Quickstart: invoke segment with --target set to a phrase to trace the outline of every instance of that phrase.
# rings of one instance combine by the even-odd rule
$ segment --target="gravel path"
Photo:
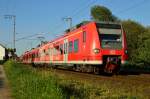
[[[2,65],[0,65],[0,99],[11,99],[10,94],[10,88],[9,90],[8,82],[6,77],[5,72]]]

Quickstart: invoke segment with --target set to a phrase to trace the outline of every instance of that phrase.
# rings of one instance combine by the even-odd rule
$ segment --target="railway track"
[[[42,70],[49,71],[49,70],[53,72],[57,75],[61,76],[61,75],[71,78],[76,78],[78,80],[82,80],[89,81],[97,83],[101,82],[101,80],[106,81],[104,80],[108,80],[116,82],[121,82],[119,81],[127,83],[131,82],[129,83],[133,83],[137,82],[135,83],[140,84],[142,83],[150,85],[150,74],[142,74],[135,72],[131,73],[130,71],[129,73],[127,72],[122,71],[117,75],[110,75],[105,73],[97,74],[88,73],[78,72],[70,70],[67,70],[62,68],[52,69],[45,68],[43,69],[42,67]]]

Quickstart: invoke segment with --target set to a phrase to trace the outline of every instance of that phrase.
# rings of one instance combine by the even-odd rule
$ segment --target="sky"
[[[0,0],[0,43],[9,48],[13,48],[13,20],[11,19],[7,19],[3,16],[8,15],[15,15],[16,17],[16,41],[17,39],[16,44],[17,54],[20,55],[24,52],[32,48],[38,46],[36,45],[40,43],[40,40],[44,40],[49,41],[63,34],[66,29],[69,28],[69,22],[64,20],[64,18],[71,17],[72,19],[72,24],[75,25],[83,21],[84,20],[91,20],[90,9],[93,5],[101,5],[106,7],[110,9],[115,16],[122,20],[132,19],[144,25],[145,26],[150,26],[150,0],[97,0]],[[28,37],[29,35],[29,38],[18,40],[21,38]],[[42,37],[41,39],[38,37]]]

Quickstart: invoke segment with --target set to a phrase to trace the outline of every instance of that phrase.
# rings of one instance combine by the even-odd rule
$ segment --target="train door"
[[[52,63],[53,57],[53,50],[54,49],[50,48],[50,63]]]
[[[81,51],[82,49],[82,53],[83,57],[82,55],[83,60],[87,60],[86,59],[87,52],[86,54],[87,51],[86,46],[86,34],[87,34],[85,30],[83,30],[82,35],[82,40],[83,38],[82,42]]]
[[[42,53],[42,49],[39,50],[39,55],[40,59],[39,57],[39,62],[42,63],[42,57],[43,57]]]
[[[63,60],[64,58],[64,63],[67,63],[68,59],[68,39],[65,39],[64,42],[64,57]]]

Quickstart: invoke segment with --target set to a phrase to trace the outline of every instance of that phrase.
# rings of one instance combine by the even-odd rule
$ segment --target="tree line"
[[[126,32],[127,40],[128,50],[129,60],[129,64],[134,65],[139,65],[139,64],[143,66],[150,66],[150,26],[145,26],[135,21],[130,19],[126,20],[120,20],[119,18],[112,14],[112,12],[107,8],[103,6],[97,5],[96,5],[91,8],[91,14],[92,20],[99,21],[107,21],[118,22],[122,23],[123,27]]]

